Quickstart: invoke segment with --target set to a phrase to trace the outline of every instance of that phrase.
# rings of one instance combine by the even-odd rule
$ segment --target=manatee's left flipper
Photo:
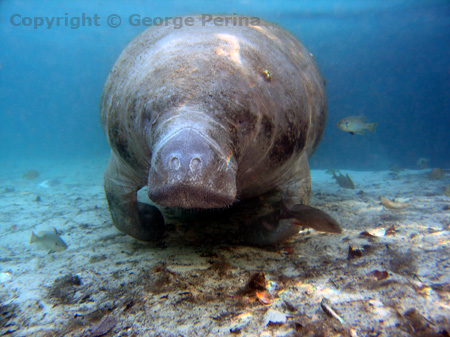
[[[299,159],[294,165],[293,171],[291,175],[292,178],[278,188],[281,192],[281,197],[284,203],[289,207],[295,204],[301,204],[308,205],[311,192],[311,181],[310,170],[307,155],[305,151]]]

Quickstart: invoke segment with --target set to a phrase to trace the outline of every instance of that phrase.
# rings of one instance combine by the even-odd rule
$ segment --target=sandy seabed
[[[313,190],[310,204],[324,210],[340,222],[345,232],[339,235],[319,233],[312,230],[301,231],[295,238],[277,246],[265,249],[217,242],[200,243],[176,230],[177,226],[171,225],[165,238],[157,243],[141,243],[117,231],[112,225],[103,190],[102,178],[106,157],[88,161],[19,163],[1,168],[0,199],[1,218],[0,239],[0,335],[23,336],[371,336],[450,336],[450,198],[443,194],[450,181],[450,174],[440,180],[430,181],[426,173],[430,170],[404,170],[398,176],[388,171],[341,171],[349,174],[356,186],[354,190],[340,188],[324,170],[312,170]],[[30,242],[31,231],[50,230],[55,227],[69,247],[66,251],[51,253]],[[399,210],[388,209],[381,205],[379,196],[410,204],[407,208]],[[21,176],[29,169],[36,169],[40,175],[31,181]]]

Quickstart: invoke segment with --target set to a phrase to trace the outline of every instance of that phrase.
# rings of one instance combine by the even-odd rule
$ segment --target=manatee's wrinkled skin
[[[114,225],[120,230],[137,239],[145,241],[158,239],[164,230],[164,219],[157,207],[137,202],[136,192],[147,184],[149,198],[156,206],[195,209],[238,207],[244,200],[257,197],[269,191],[278,190],[285,205],[307,204],[311,186],[308,159],[320,140],[326,121],[326,100],[323,80],[310,53],[289,33],[280,27],[261,20],[260,26],[218,26],[197,21],[194,26],[175,29],[171,26],[149,28],[131,41],[114,65],[105,84],[101,105],[101,120],[112,149],[111,157],[104,176],[105,190]],[[244,240],[262,245],[279,241],[298,232],[298,228],[283,223],[274,238],[260,240],[261,235],[250,234]]]

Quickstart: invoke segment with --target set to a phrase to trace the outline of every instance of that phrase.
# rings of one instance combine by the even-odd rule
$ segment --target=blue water
[[[311,159],[312,168],[385,169],[394,163],[414,169],[419,157],[429,158],[431,167],[450,167],[450,2],[442,0],[395,0],[382,2],[370,0],[310,1],[194,1],[129,1],[125,3],[106,1],[86,2],[64,1],[14,1],[2,0],[0,5],[0,157],[3,163],[25,159],[68,159],[108,156],[109,148],[99,122],[99,102],[103,86],[109,71],[122,50],[132,38],[147,27],[130,25],[127,20],[133,14],[152,17],[166,17],[197,13],[235,13],[254,16],[276,22],[296,35],[314,55],[321,71],[327,81],[328,113],[327,128],[318,149]],[[19,19],[26,17],[78,17],[84,13],[91,17],[98,14],[99,26],[71,28],[70,24],[52,28],[25,26]],[[335,126],[339,120],[350,115],[365,115],[369,121],[378,123],[377,133],[361,136],[344,133]],[[123,24],[117,28],[109,28],[105,19],[112,14],[119,14]]]

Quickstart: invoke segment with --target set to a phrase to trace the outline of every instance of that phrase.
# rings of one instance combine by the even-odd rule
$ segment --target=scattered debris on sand
[[[229,336],[397,336],[401,337],[416,336],[443,337],[450,334],[450,251],[447,246],[450,229],[450,208],[443,188],[449,185],[448,174],[442,181],[429,181],[422,171],[406,170],[399,179],[385,183],[388,171],[350,172],[365,193],[358,193],[330,183],[330,176],[323,171],[312,170],[313,191],[310,203],[328,214],[346,229],[338,236],[307,229],[282,244],[263,248],[246,246],[217,238],[205,240],[206,235],[187,237],[185,229],[195,232],[200,223],[193,217],[189,225],[167,224],[167,233],[160,242],[142,243],[119,232],[112,226],[102,187],[103,161],[96,168],[90,160],[85,166],[70,165],[62,184],[46,190],[17,177],[17,170],[4,174],[4,186],[14,186],[15,191],[0,195],[3,223],[0,229],[0,256],[2,263],[0,274],[0,333],[15,336],[166,336],[170,335]],[[64,239],[70,248],[53,255],[30,246],[26,238],[33,229],[36,233],[55,225],[64,232]],[[405,208],[389,208],[379,203],[379,196],[400,196],[389,203],[411,204]],[[212,211],[203,223],[212,228],[226,223],[225,219],[215,219]],[[286,213],[290,216],[300,217],[300,206],[290,207]],[[49,166],[45,171],[57,175]],[[35,202],[38,194],[42,201]]]
[[[381,204],[385,207],[391,209],[403,209],[408,207],[409,205],[409,203],[401,202],[391,201],[383,197],[381,197]]]

